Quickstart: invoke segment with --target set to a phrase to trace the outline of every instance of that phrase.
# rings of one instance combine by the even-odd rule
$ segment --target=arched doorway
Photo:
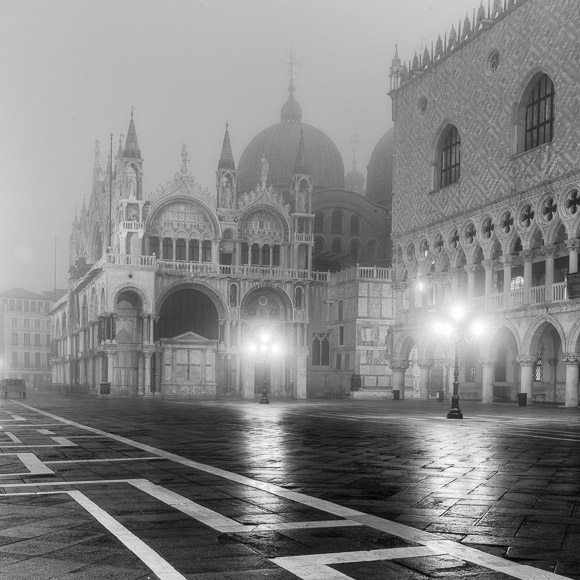
[[[195,289],[180,289],[170,295],[164,302],[161,308],[158,326],[158,338],[172,338],[187,332],[192,332],[211,340],[217,340],[219,332],[218,314],[213,301],[204,293]]]
[[[193,288],[180,288],[169,295],[161,305],[158,326],[158,338],[161,344],[162,356],[159,372],[160,377],[159,382],[160,390],[164,396],[188,397],[204,397],[217,395],[216,363],[217,359],[219,328],[218,312],[215,304],[211,298],[201,290]]]

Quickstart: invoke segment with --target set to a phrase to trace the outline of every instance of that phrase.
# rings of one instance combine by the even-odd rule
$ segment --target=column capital
[[[430,360],[424,359],[426,360],[418,360],[417,363],[420,369],[428,370],[429,369],[433,366],[433,362]]]
[[[579,362],[580,358],[580,354],[578,353],[563,353],[561,356],[561,360],[566,364],[576,364]]]
[[[505,265],[503,266],[511,266],[514,260],[513,261],[513,256],[509,255],[504,255],[499,258],[500,262],[501,262]]]
[[[483,367],[492,367],[494,363],[494,362],[493,358],[489,357],[490,358],[482,358],[478,359],[479,364]]]
[[[485,270],[489,270],[493,268],[495,264],[495,260],[491,259],[486,259],[483,261],[483,265]]]
[[[536,359],[536,357],[531,355],[518,355],[520,356],[516,356],[516,362],[521,366],[531,366],[535,363]]]
[[[556,253],[557,248],[553,245],[548,245],[550,246],[545,246],[542,248],[542,252],[544,256],[549,257],[554,257]]]
[[[480,267],[479,266],[478,264],[468,264],[463,267],[464,271],[469,273],[470,272],[474,272],[478,271]]]
[[[394,371],[405,371],[409,368],[410,364],[410,361],[393,361],[390,366],[390,368]]]
[[[395,282],[393,285],[394,290],[397,291],[404,291],[408,288],[409,284],[405,282]]]
[[[580,249],[580,239],[576,238],[571,238],[573,239],[568,239],[565,241],[565,245],[568,250],[576,250],[576,251]]]
[[[549,358],[548,361],[549,365],[553,366],[557,366],[558,362],[559,362],[557,358]]]
[[[524,261],[525,262],[531,262],[533,259],[533,251],[531,250],[521,250],[520,255]]]

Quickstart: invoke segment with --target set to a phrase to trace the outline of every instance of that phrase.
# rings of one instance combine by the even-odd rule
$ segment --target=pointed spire
[[[301,122],[302,113],[302,109],[295,99],[294,96],[295,89],[293,85],[293,81],[291,79],[290,84],[288,89],[289,95],[288,99],[281,109],[281,122]]]
[[[122,133],[119,137],[119,142],[114,172],[112,177],[116,179],[118,171],[120,167],[120,163],[122,159],[123,155],[122,139],[123,136]]]
[[[138,143],[134,120],[133,115],[134,111],[132,107],[131,114],[131,118],[128,131],[123,155],[126,157],[139,159],[141,158],[141,154]]]
[[[305,148],[303,136],[303,132],[301,129],[300,137],[296,159],[294,167],[294,174],[308,175],[310,174],[310,170],[307,164],[305,154]]]
[[[229,132],[229,126],[227,121],[226,126],[222,148],[222,149],[218,165],[218,169],[222,169],[235,170],[235,162],[233,156],[230,139]]]
[[[94,181],[100,181],[102,177],[102,166],[100,150],[100,144],[98,140],[95,140],[94,159],[94,168],[93,173],[94,177]]]

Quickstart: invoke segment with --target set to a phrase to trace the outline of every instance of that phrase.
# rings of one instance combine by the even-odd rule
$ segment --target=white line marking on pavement
[[[361,562],[380,561],[406,558],[432,556],[445,554],[445,551],[439,551],[424,547],[408,547],[404,548],[397,548],[348,552],[288,557],[280,557],[269,560],[304,580],[351,580],[351,577],[327,567],[328,565]]]
[[[37,429],[37,432],[44,435],[55,435],[55,433],[54,432],[47,429]]]
[[[70,459],[56,460],[44,461],[44,464],[57,464],[80,463],[103,463],[114,462],[137,461],[165,460],[165,458],[158,456],[148,456],[144,457],[132,457],[120,458],[86,459]]]
[[[17,456],[18,458],[29,471],[20,473],[10,473],[0,474],[0,477],[7,477],[31,475],[40,475],[49,474],[54,475],[54,471],[47,467],[32,453],[6,453],[0,455],[0,460],[5,457],[11,455]]]
[[[78,445],[70,441],[64,437],[50,437],[50,439],[54,440],[58,445],[44,444],[39,444],[41,445],[33,444],[26,445],[24,444],[20,445],[14,444],[4,444],[0,445],[0,448],[9,448],[11,449],[19,447],[34,448],[59,447],[75,447]],[[18,442],[22,443],[21,441]]]
[[[160,580],[186,580],[185,576],[181,574],[174,568],[156,552],[86,496],[78,491],[68,491],[69,495],[76,501],[100,523],[110,532],[114,535],[146,565],[152,572],[158,576]]]
[[[9,432],[5,432],[6,436],[10,439],[15,443],[22,443],[22,441],[16,436],[13,433]]]
[[[274,484],[263,482],[184,458],[176,454],[92,427],[80,424],[36,408],[16,400],[15,403],[68,425],[106,436],[114,440],[173,461],[216,476],[302,503],[323,511],[344,517],[372,528],[382,530],[400,537],[419,538],[412,541],[435,547],[442,541],[448,550],[453,549],[453,555],[457,555],[467,561],[476,563],[485,561],[485,566],[522,580],[560,580],[562,576],[525,565],[518,564],[445,539],[441,536],[422,531],[399,523],[373,516],[323,500],[317,499],[300,493],[289,491]],[[319,575],[315,580],[323,580]]]

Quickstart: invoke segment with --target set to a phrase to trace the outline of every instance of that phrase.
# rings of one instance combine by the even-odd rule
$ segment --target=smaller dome
[[[348,190],[355,191],[362,194],[364,191],[365,176],[356,168],[356,157],[353,155],[352,168],[346,175],[345,178],[345,188]]]
[[[281,109],[281,122],[300,122],[302,117],[302,110],[300,106],[293,96],[295,91],[292,80],[288,89],[289,96],[286,102]]]

